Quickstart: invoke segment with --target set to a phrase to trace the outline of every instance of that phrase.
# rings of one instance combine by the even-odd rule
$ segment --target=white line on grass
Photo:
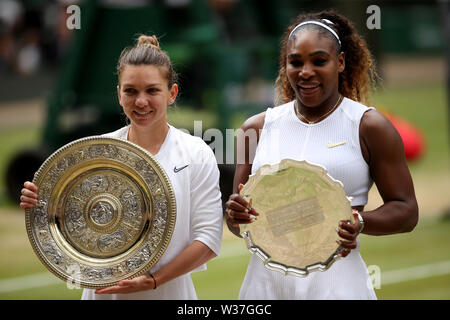
[[[33,288],[43,287],[59,283],[61,283],[61,280],[52,274],[48,272],[34,274],[8,279],[0,280],[0,293],[4,293],[23,290],[27,290]]]
[[[381,274],[381,284],[385,285],[421,279],[436,276],[450,274],[450,260],[446,261],[407,268],[383,272]],[[61,283],[61,280],[52,274],[47,272],[1,280],[0,281],[0,293],[6,293],[15,291],[26,290],[33,288],[43,287]],[[217,259],[224,259],[244,254],[244,251],[239,250],[234,255],[232,252],[227,250],[223,256],[222,255]]]
[[[436,276],[450,274],[450,260],[441,262],[407,268],[402,269],[383,272],[381,274],[381,284],[384,285],[415,280]]]

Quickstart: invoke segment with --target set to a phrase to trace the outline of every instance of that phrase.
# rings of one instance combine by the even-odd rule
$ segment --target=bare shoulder
[[[397,131],[390,121],[382,114],[375,110],[368,110],[362,117],[360,125],[360,137],[364,145],[363,150],[367,148],[369,159],[373,160],[380,157],[388,159],[399,158],[400,160],[402,154],[404,154],[402,139]]]
[[[361,120],[360,127],[360,132],[363,138],[370,139],[378,139],[383,137],[388,138],[396,139],[400,137],[397,131],[390,121],[382,114],[375,110],[370,110],[365,112]]]

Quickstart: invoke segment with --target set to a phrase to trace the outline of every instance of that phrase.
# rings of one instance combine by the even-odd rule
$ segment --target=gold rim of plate
[[[132,278],[148,272],[161,258],[168,246],[174,230],[176,218],[176,202],[174,192],[168,176],[162,167],[150,153],[137,145],[125,140],[100,136],[93,136],[74,141],[62,147],[55,152],[44,162],[35,175],[33,181],[38,187],[38,205],[26,210],[25,220],[28,237],[34,251],[42,263],[55,275],[73,286],[93,289],[116,285],[120,280]]]
[[[307,277],[311,272],[328,270],[340,257],[337,252],[342,249],[335,241],[340,239],[335,230],[340,220],[352,220],[351,211],[351,199],[346,196],[345,191],[341,182],[332,178],[322,166],[305,161],[299,161],[291,159],[285,159],[274,165],[265,165],[259,168],[255,174],[251,176],[240,192],[241,196],[248,201],[252,200],[252,208],[260,214],[253,223],[241,225],[240,231],[246,243],[248,250],[262,260],[266,268],[287,275],[294,275],[300,277]]]

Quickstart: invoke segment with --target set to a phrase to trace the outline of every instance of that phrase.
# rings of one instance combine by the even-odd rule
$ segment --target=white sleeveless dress
[[[304,160],[324,166],[330,175],[343,183],[347,196],[353,197],[352,206],[366,205],[368,196],[368,192],[373,183],[369,174],[369,168],[362,155],[359,137],[359,127],[362,116],[365,112],[372,109],[345,97],[339,107],[330,115],[319,123],[307,124],[299,120],[295,113],[293,101],[277,107],[267,109],[263,127],[252,167],[252,175],[264,164],[275,164],[286,158],[298,160]],[[365,264],[360,255],[358,238],[357,248],[352,250],[348,256],[334,263],[332,267],[324,272],[313,272],[305,278],[288,275],[266,269],[262,261],[256,256],[252,255],[239,295],[239,299],[270,299],[274,300],[305,299],[377,299]]]

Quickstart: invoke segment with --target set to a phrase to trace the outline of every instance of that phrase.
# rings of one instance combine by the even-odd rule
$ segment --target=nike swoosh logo
[[[175,165],[174,170],[175,174],[176,173],[186,168],[187,167],[189,166],[187,165],[184,166],[179,168],[178,169]]]
[[[348,142],[344,141],[342,142],[336,143],[332,144],[334,143],[329,142],[327,146],[329,148],[333,148],[339,146],[344,145]]]

